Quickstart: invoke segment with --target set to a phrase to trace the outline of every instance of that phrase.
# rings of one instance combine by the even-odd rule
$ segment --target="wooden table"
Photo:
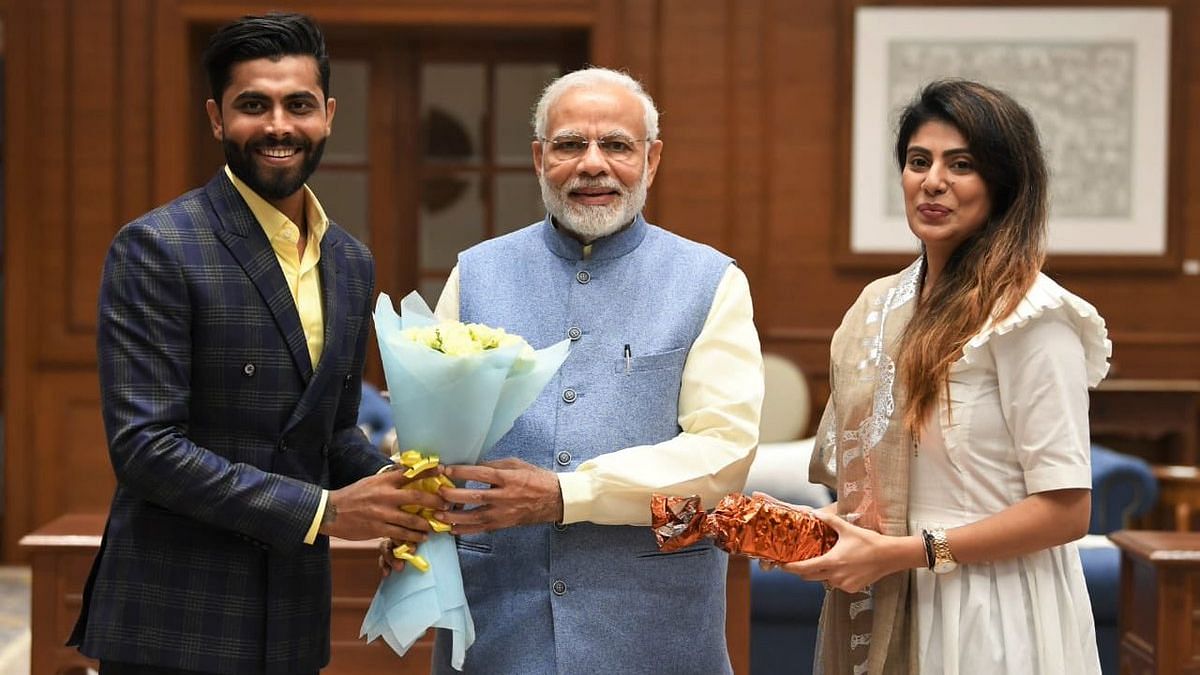
[[[1142,457],[1152,464],[1200,465],[1200,380],[1182,380],[1120,379],[1104,380],[1090,395],[1090,428],[1093,441],[1120,451]]]
[[[81,675],[98,664],[64,643],[75,622],[81,606],[83,588],[102,535],[105,519],[104,514],[73,514],[62,516],[21,539],[20,544],[32,553],[32,674]],[[358,638],[360,625],[378,583],[375,542],[351,542],[333,538],[331,545],[332,582],[331,661],[324,675],[359,675],[365,673],[386,673],[390,675],[427,675],[433,642],[428,636],[421,640],[401,659],[380,639],[368,645]],[[727,638],[735,673],[749,673],[749,565],[745,559],[730,559],[727,593]]]
[[[105,514],[69,514],[61,517],[21,539],[20,544],[31,551],[32,573],[32,673],[84,674],[86,668],[96,668],[96,663],[64,643],[74,624],[81,606],[83,587],[102,536]],[[374,542],[355,542],[333,539],[331,543],[332,587],[331,637],[331,662],[325,673],[334,675],[379,672],[401,675],[427,675],[432,645],[431,637],[422,638],[402,660],[381,639],[368,645],[358,637],[361,623],[377,585],[377,550]]]
[[[1166,532],[1123,530],[1109,536],[1121,550],[1119,667],[1121,675],[1200,675],[1200,533]]]

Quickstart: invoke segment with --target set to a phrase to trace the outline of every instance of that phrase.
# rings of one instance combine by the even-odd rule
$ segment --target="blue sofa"
[[[822,586],[779,571],[767,572],[752,564],[751,575],[751,674],[772,675],[810,672],[816,640],[816,628],[824,596]],[[1146,513],[1157,499],[1157,484],[1148,466],[1143,460],[1092,445],[1093,496],[1090,535],[1104,535],[1121,528],[1128,518]],[[1088,537],[1080,545],[1080,554],[1093,611],[1103,673],[1117,675],[1119,567],[1119,551],[1101,537]]]

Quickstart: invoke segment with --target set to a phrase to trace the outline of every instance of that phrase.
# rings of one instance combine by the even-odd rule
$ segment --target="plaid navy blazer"
[[[69,643],[98,659],[217,673],[315,673],[329,659],[330,569],[327,538],[321,535],[311,547],[302,541],[314,518],[322,487],[336,489],[377,471],[387,461],[355,426],[375,271],[369,250],[332,222],[323,238],[319,265],[325,321],[324,352],[314,373],[297,310],[272,247],[250,210],[222,171],[206,185],[127,224],[116,236],[106,259],[99,301],[98,354],[104,422],[117,485],[102,543],[85,588],[82,611]]]

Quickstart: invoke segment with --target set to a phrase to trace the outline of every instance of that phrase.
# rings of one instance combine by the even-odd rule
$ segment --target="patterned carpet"
[[[30,651],[30,571],[28,567],[0,567],[0,675],[29,675],[30,669],[29,655]]]

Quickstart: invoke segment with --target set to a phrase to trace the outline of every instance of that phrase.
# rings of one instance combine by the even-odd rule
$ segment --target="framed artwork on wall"
[[[838,262],[861,266],[910,260],[920,247],[906,225],[894,144],[899,112],[928,82],[953,76],[980,81],[1009,93],[1031,113],[1038,127],[1050,172],[1049,252],[1055,264],[1085,268],[1099,266],[1177,269],[1179,255],[1169,199],[1171,179],[1171,24],[1169,7],[1042,7],[876,6],[854,2],[850,8],[848,86],[851,112],[846,135],[848,226],[838,238]]]

